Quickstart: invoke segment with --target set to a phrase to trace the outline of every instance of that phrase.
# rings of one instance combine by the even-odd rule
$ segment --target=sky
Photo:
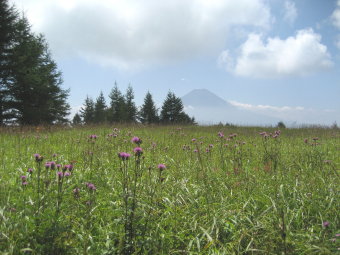
[[[8,0],[27,16],[34,32],[44,34],[54,59],[63,75],[63,88],[70,89],[69,101],[73,114],[81,107],[87,95],[95,99],[102,90],[108,101],[108,96],[116,81],[123,94],[130,83],[135,93],[135,101],[138,106],[142,105],[146,92],[150,91],[157,105],[161,106],[169,90],[181,97],[194,89],[206,88],[240,109],[278,116],[288,121],[310,124],[323,124],[330,125],[335,122],[340,123],[340,0],[155,0],[23,0]]]

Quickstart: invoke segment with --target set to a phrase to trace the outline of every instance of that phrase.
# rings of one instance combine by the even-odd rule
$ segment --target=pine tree
[[[16,38],[13,47],[13,52],[9,58],[11,66],[10,75],[8,79],[7,85],[12,103],[10,111],[19,124],[50,124],[67,122],[66,116],[69,114],[69,106],[66,102],[69,91],[61,88],[62,81],[61,72],[57,70],[57,65],[51,58],[46,41],[42,35],[37,36],[32,33],[27,18],[23,17],[17,22],[16,29]]]
[[[118,87],[116,82],[115,85],[111,92],[109,96],[110,100],[110,107],[108,111],[108,120],[113,123],[116,122],[124,122],[126,118],[125,115],[126,104],[125,99]]]
[[[76,113],[73,118],[72,123],[74,125],[78,125],[82,124],[82,120],[80,114],[78,113]]]
[[[104,97],[103,92],[100,92],[100,94],[96,100],[94,108],[94,122],[97,123],[104,123],[106,120],[107,113],[106,110],[107,107],[106,106],[105,98]]]
[[[134,99],[134,95],[133,88],[129,85],[127,89],[125,97],[126,106],[125,119],[123,119],[127,122],[134,122],[136,121],[137,113],[137,108],[133,100]]]
[[[15,37],[15,25],[17,21],[18,14],[14,7],[10,7],[7,0],[1,0],[0,3],[0,125],[2,125],[6,119],[11,119],[14,117],[9,113],[10,105],[10,97],[8,89],[6,84],[10,73],[10,67],[9,56],[11,55],[13,42]]]
[[[153,100],[152,97],[151,93],[148,91],[144,99],[144,104],[143,104],[139,113],[141,122],[146,124],[157,123],[159,120],[159,118],[157,113],[157,109]]]
[[[169,91],[165,100],[162,107],[161,114],[161,122],[165,124],[181,123],[192,124],[191,119],[184,111],[182,100],[173,93],[173,92]]]
[[[83,105],[83,106],[80,111],[80,115],[82,118],[84,123],[86,124],[90,124],[94,123],[95,106],[93,100],[88,96],[87,96]]]

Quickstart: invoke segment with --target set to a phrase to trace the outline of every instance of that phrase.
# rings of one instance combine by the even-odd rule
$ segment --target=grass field
[[[340,129],[284,129],[279,132],[275,128],[225,127],[182,127],[103,126],[97,127],[62,128],[13,128],[0,130],[0,254],[335,254],[340,250],[339,197]]]

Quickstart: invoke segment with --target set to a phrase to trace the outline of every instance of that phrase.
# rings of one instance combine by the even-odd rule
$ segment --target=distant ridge
[[[220,97],[206,89],[194,89],[185,95],[181,98],[185,108],[185,112],[196,119],[199,124],[208,124],[227,123],[239,125],[259,125],[263,126],[270,125],[274,125],[280,121],[279,119],[261,114],[252,112],[248,110],[241,109],[229,103]]]
[[[182,97],[182,101],[185,106],[200,107],[221,107],[228,108],[233,106],[224,100],[213,93],[206,89],[195,89],[190,92],[184,96]]]

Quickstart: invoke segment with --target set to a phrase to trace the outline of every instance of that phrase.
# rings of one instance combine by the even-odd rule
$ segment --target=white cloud
[[[270,9],[265,0],[170,0],[166,1],[152,0],[141,1],[137,0],[99,0],[95,1],[85,0],[68,0],[56,1],[34,0],[12,0],[20,8],[24,9],[35,30],[44,33],[54,53],[60,56],[72,55],[76,54],[81,57],[101,64],[124,68],[128,68],[181,60],[194,56],[215,54],[222,49],[228,36],[228,32],[232,26],[249,26],[268,30],[272,21]]]
[[[290,24],[292,24],[294,23],[296,19],[298,14],[297,11],[296,7],[294,2],[287,0],[284,3],[284,20]]]
[[[284,121],[291,122],[297,122],[300,124],[316,124],[331,125],[335,121],[339,121],[340,111],[332,109],[319,109],[305,108],[301,106],[291,107],[293,106],[283,106],[259,105],[255,105],[243,103],[236,101],[227,101],[231,104],[237,108],[249,111],[255,113],[276,118]]]
[[[334,11],[331,17],[333,25],[338,28],[340,29],[340,0],[338,0],[337,3],[337,7]]]
[[[232,65],[229,60],[225,61],[226,69],[237,75],[259,78],[275,78],[287,76],[300,76],[312,73],[329,68],[333,65],[331,58],[326,46],[321,43],[321,36],[317,34],[311,29],[299,30],[296,35],[283,40],[277,37],[267,39],[267,42],[263,42],[262,35],[251,33],[245,43],[241,45],[239,54]],[[222,53],[219,61],[224,58]]]
[[[304,110],[304,107],[298,106],[297,107],[285,106],[280,107],[267,105],[254,105],[242,103],[236,101],[230,100],[232,101],[227,101],[231,104],[239,108],[249,110],[255,111],[268,110],[276,112],[298,111],[300,111]]]

